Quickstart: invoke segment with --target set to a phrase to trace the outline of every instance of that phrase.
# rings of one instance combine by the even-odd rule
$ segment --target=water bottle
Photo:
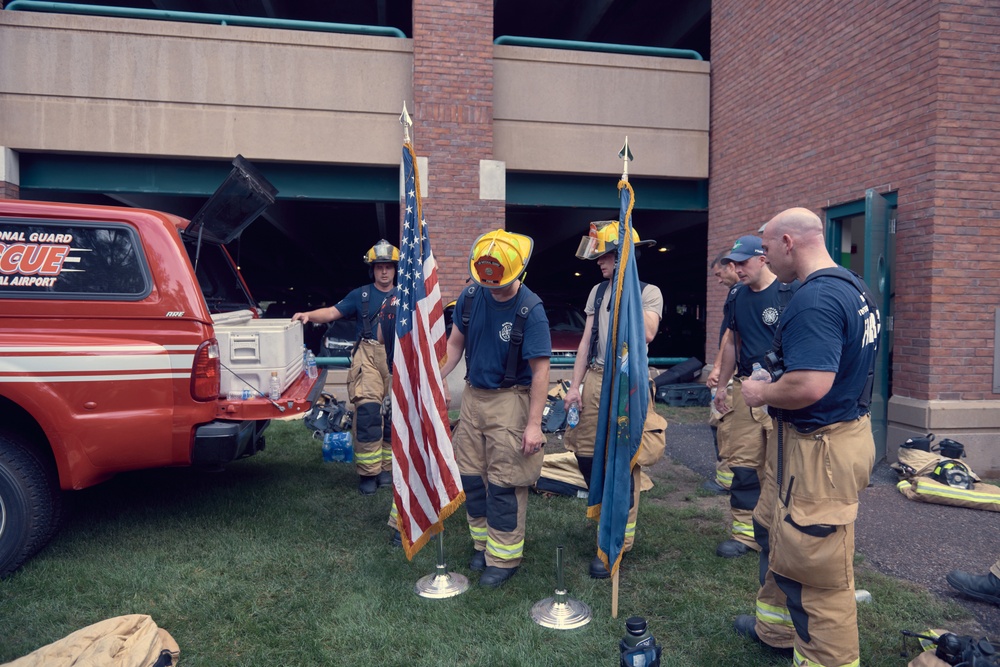
[[[269,383],[269,395],[270,400],[275,401],[279,400],[281,397],[281,387],[277,371],[272,371]]]
[[[308,375],[308,353],[309,351],[307,346],[304,343],[302,347],[303,370],[303,374]]]
[[[311,350],[307,350],[306,361],[306,367],[307,375],[310,379],[314,379],[318,377],[318,368],[315,356]]]
[[[571,404],[567,414],[567,425],[571,428],[575,427],[579,422],[579,405],[575,402]]]
[[[872,596],[870,592],[864,589],[855,589],[855,598],[857,603],[868,603],[872,602]]]
[[[231,401],[237,401],[242,400],[242,390],[238,389],[232,389],[228,391],[227,399]]]
[[[647,626],[646,620],[642,617],[634,616],[626,620],[626,633],[620,642],[620,667],[659,667],[660,663],[661,647],[657,645]]]
[[[750,380],[755,380],[767,382],[771,382],[771,376],[769,372],[762,367],[760,363],[755,362],[752,368],[752,372],[750,376]]]

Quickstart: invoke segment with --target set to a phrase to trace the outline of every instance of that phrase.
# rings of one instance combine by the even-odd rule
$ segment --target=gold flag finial
[[[412,120],[407,111],[406,104],[404,100],[403,109],[399,121],[403,125],[404,135],[404,143],[410,143],[409,129],[413,124]]]
[[[622,180],[628,181],[628,162],[633,160],[633,156],[629,148],[627,135],[626,135],[624,144],[618,155],[623,161],[623,169]]]

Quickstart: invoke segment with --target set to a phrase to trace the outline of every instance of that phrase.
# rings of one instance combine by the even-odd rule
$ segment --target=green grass
[[[386,520],[391,496],[384,488],[373,498],[358,496],[352,465],[321,462],[319,444],[298,421],[273,424],[266,452],[216,473],[171,469],[128,474],[74,495],[73,511],[54,541],[15,575],[0,583],[0,663],[11,660],[101,619],[131,613],[149,614],[179,642],[181,666],[272,665],[615,665],[625,617],[642,614],[665,651],[664,665],[785,665],[789,662],[737,638],[730,629],[733,616],[753,610],[757,571],[756,559],[723,560],[714,555],[715,544],[727,536],[720,511],[699,505],[698,478],[671,473],[644,496],[636,545],[623,565],[618,619],[611,619],[611,583],[591,580],[585,573],[594,547],[594,524],[584,518],[585,500],[531,496],[525,562],[519,574],[500,590],[480,589],[466,566],[471,550],[462,510],[446,522],[445,551],[451,570],[470,577],[473,584],[463,595],[444,600],[427,600],[414,594],[414,583],[434,570],[436,551],[432,543],[409,562],[390,543]],[[871,590],[876,601],[859,609],[863,664],[899,666],[899,630],[947,626],[963,612],[909,585],[858,568],[858,586]],[[530,618],[531,606],[555,592],[555,549],[564,545],[565,582],[571,596],[589,604],[594,614],[590,624],[576,631],[556,631],[537,626]],[[687,409],[692,421],[699,421],[697,409]]]

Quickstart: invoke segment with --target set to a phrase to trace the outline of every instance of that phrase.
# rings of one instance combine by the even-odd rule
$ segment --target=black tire
[[[53,490],[51,480],[44,466],[18,438],[9,434],[0,434],[0,578],[6,577],[44,546],[53,534],[59,500],[58,489]]]

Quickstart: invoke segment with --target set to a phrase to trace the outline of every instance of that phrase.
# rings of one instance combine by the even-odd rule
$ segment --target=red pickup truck
[[[192,223],[176,216],[149,210],[0,199],[0,577],[8,575],[44,545],[58,529],[63,491],[84,489],[123,471],[169,466],[221,466],[264,448],[264,431],[271,418],[307,412],[326,377],[310,378],[303,372],[301,324],[263,319],[224,245],[262,210],[229,212],[206,205]],[[278,375],[282,395],[274,401],[268,396],[271,373]]]

